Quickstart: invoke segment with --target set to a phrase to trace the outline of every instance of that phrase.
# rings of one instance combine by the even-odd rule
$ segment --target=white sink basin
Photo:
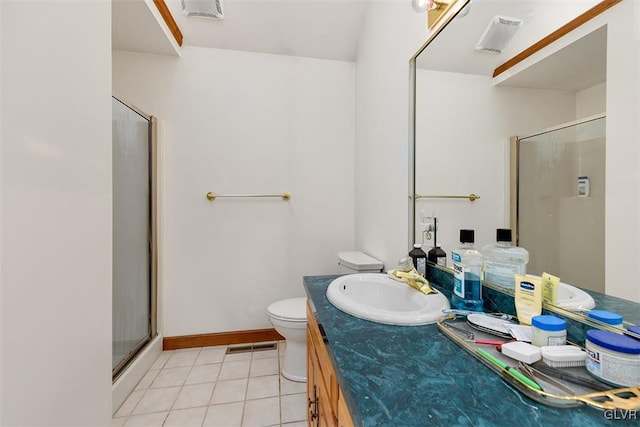
[[[557,302],[555,306],[571,311],[586,311],[595,308],[595,302],[589,294],[582,290],[574,286],[561,282],[560,282],[557,293]],[[540,276],[527,274],[530,276],[540,278]]]
[[[386,274],[376,273],[364,273],[343,276],[334,280],[329,286],[326,293],[328,299],[338,309],[356,317],[375,322],[392,325],[423,325],[433,323],[443,315],[442,310],[450,308],[447,298],[440,293],[425,295],[406,284],[389,278]]]

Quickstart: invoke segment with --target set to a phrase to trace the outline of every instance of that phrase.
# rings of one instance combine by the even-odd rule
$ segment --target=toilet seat
[[[269,315],[273,318],[290,322],[306,322],[306,297],[299,297],[297,298],[291,298],[282,300],[275,302],[268,306],[267,310]]]

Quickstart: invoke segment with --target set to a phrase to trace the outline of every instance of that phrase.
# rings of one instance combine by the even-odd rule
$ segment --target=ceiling
[[[539,61],[505,80],[503,84],[509,86],[576,91],[585,89],[606,81],[607,26],[598,29]]]
[[[168,27],[164,23],[157,8],[151,0],[112,0],[112,49],[168,55],[178,55],[179,47],[170,33]]]
[[[167,5],[183,35],[183,46],[195,46],[307,57],[345,61],[355,61],[358,42],[367,0],[223,0],[224,19],[190,18],[183,14],[178,0],[165,0]],[[144,11],[144,7],[154,6],[151,0],[113,0],[113,49],[177,55],[161,40],[155,45],[148,40],[155,37],[158,29],[146,24],[149,11]]]
[[[558,0],[550,8],[551,3],[544,0],[523,0],[515,1],[493,0],[472,0],[470,12],[467,16],[453,19],[448,25],[425,49],[417,58],[417,67],[423,69],[492,76],[495,68],[505,62],[525,47],[532,44],[592,6],[596,2],[587,0]],[[501,84],[513,86],[577,91],[604,81],[606,77],[606,27],[584,37],[505,81]],[[497,15],[520,18],[524,23],[506,48],[499,54],[475,51],[475,46],[490,20]]]

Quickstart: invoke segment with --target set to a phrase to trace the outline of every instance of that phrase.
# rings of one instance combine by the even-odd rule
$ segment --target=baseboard
[[[163,342],[163,350],[169,350],[220,345],[239,344],[259,342],[285,340],[282,336],[272,328],[267,329],[251,330],[216,333],[192,335],[168,337],[164,337]]]

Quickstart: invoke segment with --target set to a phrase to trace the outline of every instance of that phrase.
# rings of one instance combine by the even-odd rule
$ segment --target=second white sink
[[[389,278],[386,274],[376,273],[363,273],[343,276],[336,279],[329,285],[326,294],[330,302],[340,310],[356,317],[375,322],[392,325],[423,325],[433,323],[443,315],[441,310],[450,308],[447,298],[440,293],[425,295],[406,284]]]
[[[563,282],[560,282],[557,292],[557,299],[556,306],[571,311],[587,311],[595,307],[595,301],[589,294],[581,289]],[[526,274],[529,276],[541,279],[541,277],[533,274]]]

